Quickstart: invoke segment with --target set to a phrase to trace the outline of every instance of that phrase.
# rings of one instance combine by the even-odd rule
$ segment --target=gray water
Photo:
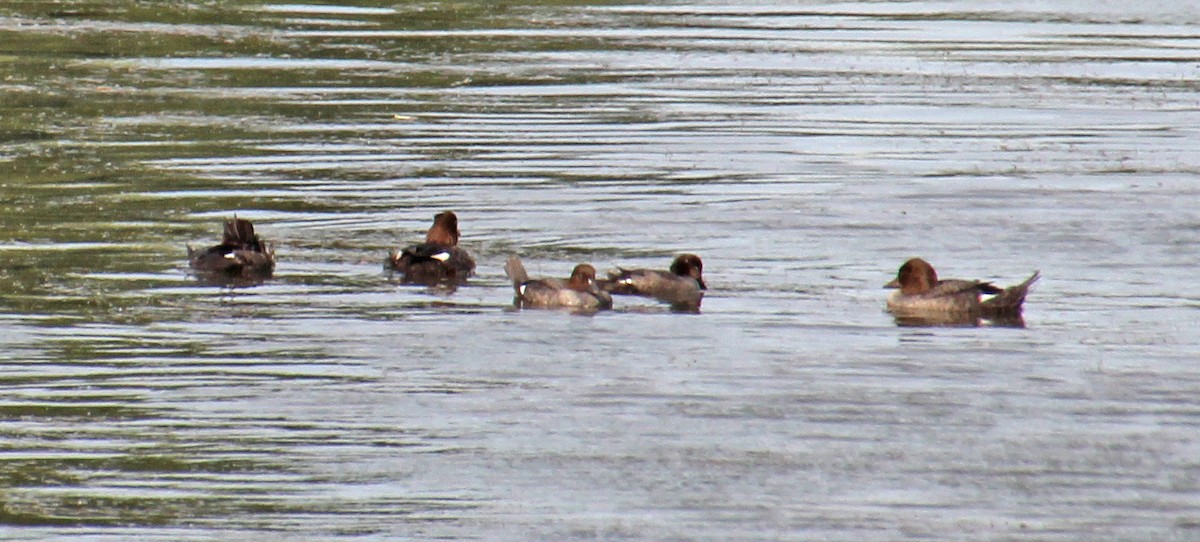
[[[1200,539],[1200,250],[1200,9],[1191,2],[959,2],[631,2],[262,4],[93,2],[0,4],[0,414],[0,537],[11,539],[261,539],[1188,540]],[[614,311],[588,316],[513,310],[503,260],[518,253],[535,276],[566,276],[574,264],[663,268],[680,251],[701,254],[709,288],[700,315],[673,314],[650,300],[620,298]],[[886,281],[912,255],[929,259],[943,275],[1013,284],[1040,269],[1021,327],[899,327],[883,309]],[[398,284],[380,272],[386,250],[420,240],[436,211],[454,209],[480,275],[454,292]],[[224,218],[252,218],[280,257],[275,278],[257,287],[204,286],[187,272],[185,244],[214,244]]]

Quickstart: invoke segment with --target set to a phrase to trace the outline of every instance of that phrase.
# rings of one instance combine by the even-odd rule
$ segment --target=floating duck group
[[[566,309],[579,312],[593,312],[613,308],[613,294],[649,297],[667,304],[676,312],[698,312],[707,286],[703,278],[703,264],[699,255],[681,254],[675,258],[667,270],[617,268],[600,280],[593,265],[580,262],[566,280],[555,278],[530,278],[519,257],[511,255],[503,266],[514,287],[514,305],[519,308],[548,309]],[[886,307],[901,325],[978,325],[982,319],[1000,325],[1023,325],[1021,311],[1030,286],[1041,277],[1036,270],[1027,280],[1004,289],[980,280],[940,279],[932,265],[919,258],[912,258],[899,268],[896,278],[884,286],[897,289],[887,299]],[[451,210],[436,214],[424,242],[389,252],[384,263],[385,269],[400,276],[404,283],[432,285],[465,283],[475,273],[476,263],[467,251],[457,246],[460,235],[457,216]],[[235,284],[260,282],[271,277],[275,266],[274,246],[256,236],[251,221],[235,217],[226,221],[221,244],[201,250],[188,247],[189,265],[197,274],[210,281]]]

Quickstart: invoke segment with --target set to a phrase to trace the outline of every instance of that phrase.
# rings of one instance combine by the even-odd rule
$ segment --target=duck
[[[613,308],[612,296],[595,285],[596,270],[591,264],[581,263],[575,266],[569,278],[565,280],[550,278],[531,280],[519,257],[514,255],[508,258],[505,265],[506,274],[512,281],[515,294],[514,305],[519,308],[550,309],[568,309],[580,312],[593,312]]]
[[[612,294],[649,297],[671,304],[672,310],[694,312],[698,310],[707,287],[702,275],[703,265],[701,258],[694,254],[680,254],[674,258],[668,270],[646,269],[626,269],[618,267],[615,271],[609,272],[607,279],[596,282],[601,289]]]
[[[1030,286],[1040,278],[1040,272],[1036,271],[1022,283],[1005,288],[1000,288],[989,282],[977,280],[939,279],[933,266],[921,258],[911,258],[899,268],[896,279],[886,284],[884,288],[898,288],[887,299],[887,309],[899,319],[924,319],[936,323],[970,323],[981,318],[1006,322],[1020,322],[1020,315]],[[991,295],[986,300],[983,295]]]
[[[389,271],[401,273],[404,283],[427,284],[433,285],[446,282],[460,284],[474,274],[475,262],[468,252],[457,246],[460,235],[457,215],[452,211],[444,211],[435,215],[433,224],[428,231],[424,242],[398,250],[390,250],[384,265]]]
[[[235,217],[225,222],[222,242],[218,245],[205,249],[195,249],[191,245],[187,246],[189,263],[191,268],[212,278],[224,277],[234,279],[268,279],[272,274],[276,263],[273,246],[256,235],[251,221]]]

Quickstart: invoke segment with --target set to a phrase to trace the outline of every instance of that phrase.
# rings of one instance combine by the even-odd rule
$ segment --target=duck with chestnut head
[[[424,242],[401,249],[390,251],[384,265],[387,270],[400,274],[404,283],[426,284],[430,285],[444,283],[461,284],[474,274],[475,263],[472,257],[464,250],[457,246],[460,235],[457,216],[451,211],[444,211],[434,216],[434,222],[428,231]]]
[[[1040,273],[1036,271],[1026,280],[1016,285],[1005,288],[1000,288],[989,282],[977,280],[940,279],[932,265],[920,258],[911,258],[900,267],[896,278],[887,284],[886,288],[898,288],[888,297],[887,308],[899,320],[919,321],[927,320],[933,323],[954,323],[969,324],[982,318],[1004,324],[1022,323],[1020,319],[1024,301],[1031,285],[1040,278]]]
[[[694,254],[681,254],[674,259],[668,270],[652,269],[629,269],[619,268],[609,273],[606,279],[596,282],[602,290],[619,295],[631,295],[649,297],[669,304],[673,310],[691,312],[698,311],[707,287],[702,275],[703,265],[701,258]]]
[[[515,294],[514,305],[520,308],[551,309],[567,309],[579,312],[593,312],[612,308],[612,299],[610,295],[597,287],[595,283],[596,270],[593,266],[583,263],[576,265],[568,279],[564,281],[556,278],[531,279],[518,256],[509,256],[505,266],[506,275],[512,280]]]

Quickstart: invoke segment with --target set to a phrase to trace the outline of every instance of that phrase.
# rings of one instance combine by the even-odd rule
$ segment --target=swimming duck
[[[702,276],[703,266],[702,260],[695,254],[681,254],[674,259],[668,270],[636,269],[617,268],[616,272],[610,272],[607,279],[596,282],[600,288],[613,294],[651,297],[670,304],[674,310],[698,311],[705,291],[707,288]]]
[[[589,264],[581,263],[574,268],[569,279],[565,281],[551,278],[531,280],[520,259],[516,256],[509,256],[505,266],[506,275],[512,279],[515,293],[514,304],[521,308],[563,308],[586,312],[591,312],[612,308],[612,298],[608,293],[601,290],[595,285],[596,269]]]
[[[275,261],[273,246],[256,235],[253,224],[248,220],[235,217],[225,222],[222,243],[202,250],[187,246],[189,263],[193,269],[210,276],[222,276],[228,278],[259,279],[269,278],[273,272]]]
[[[444,282],[461,283],[474,274],[475,262],[467,252],[457,246],[460,235],[457,216],[451,211],[444,211],[434,216],[434,223],[428,231],[424,243],[410,246],[401,250],[390,250],[385,264],[385,268],[402,274],[404,283],[434,284]]]
[[[980,318],[1002,320],[1019,319],[1023,304],[1030,286],[1040,278],[1040,273],[1036,271],[1022,283],[1006,288],[1000,288],[988,282],[976,280],[939,279],[935,270],[929,263],[919,258],[912,258],[899,267],[897,278],[886,284],[886,288],[900,288],[888,297],[887,309],[899,318],[928,319],[938,323],[955,321],[963,323]],[[987,299],[981,299],[983,294],[992,295]]]

